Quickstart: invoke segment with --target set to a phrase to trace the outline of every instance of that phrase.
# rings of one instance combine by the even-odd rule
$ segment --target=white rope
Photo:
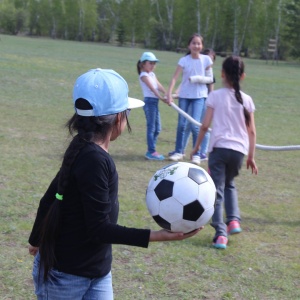
[[[300,145],[281,146],[268,146],[264,145],[256,144],[256,148],[261,150],[278,151],[285,151],[296,150],[300,150]],[[172,103],[170,105],[179,113],[184,116],[187,120],[196,125],[200,127],[202,126],[202,124],[194,119],[189,115],[178,107],[174,102],[170,102]],[[211,131],[211,128],[209,128],[208,131]]]
[[[261,150],[282,151],[299,150],[300,150],[300,145],[296,145],[282,146],[268,146],[264,145],[256,144],[256,148]]]
[[[170,105],[178,112],[182,115],[189,121],[194,124],[200,127],[202,126],[202,124],[194,119],[188,114],[181,109],[173,102],[172,101]],[[208,131],[211,131],[211,128],[209,128]]]

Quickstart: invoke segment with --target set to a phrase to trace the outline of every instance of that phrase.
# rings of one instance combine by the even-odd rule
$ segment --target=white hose
[[[188,114],[182,110],[173,102],[172,101],[170,105],[178,112],[182,115],[189,121],[194,124],[200,127],[202,126],[202,124],[194,119]],[[211,131],[211,128],[209,128],[208,131]]]
[[[256,144],[256,148],[261,150],[278,151],[285,151],[296,150],[300,150],[300,145],[281,146],[268,146],[264,145]],[[184,116],[187,120],[196,125],[200,127],[202,126],[202,124],[194,119],[189,115],[178,107],[174,102],[173,103],[172,101],[170,105],[179,113]],[[208,131],[210,131],[213,129],[209,128]]]

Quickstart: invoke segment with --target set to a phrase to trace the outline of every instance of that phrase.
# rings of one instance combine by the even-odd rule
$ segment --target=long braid
[[[46,280],[49,272],[56,262],[55,253],[55,243],[58,239],[61,228],[61,207],[63,204],[63,198],[69,182],[72,166],[82,148],[89,143],[105,140],[108,134],[116,124],[117,114],[98,117],[85,117],[74,114],[70,120],[66,124],[70,134],[73,138],[64,154],[62,164],[58,176],[58,182],[56,199],[51,206],[43,222],[40,241],[40,254],[41,258],[40,271],[42,265],[44,269],[44,280]],[[84,99],[78,99],[76,102],[76,107],[80,109],[91,109],[90,104]],[[127,118],[126,110],[121,113],[122,119],[126,118],[128,131],[130,132],[131,128]]]
[[[55,258],[55,243],[59,235],[62,220],[61,215],[61,209],[62,201],[55,200],[49,210],[43,223],[43,227],[41,233],[40,251],[41,259],[43,262],[44,273],[43,276],[44,280],[46,280],[50,269],[52,268],[56,261]],[[70,172],[72,165],[80,151],[88,141],[79,137],[79,135],[76,135],[71,142],[64,155],[63,161],[58,175],[58,182],[57,193],[63,198],[66,186],[68,185]]]
[[[141,73],[141,71],[143,63],[139,60],[137,63],[137,72],[139,76]]]
[[[243,107],[244,114],[245,118],[245,121],[247,128],[250,124],[250,114],[243,104],[243,99],[241,95],[240,88],[240,81],[241,77],[244,72],[244,64],[240,58],[236,56],[231,56],[227,58],[226,58],[223,63],[223,69],[226,75],[226,79],[231,83],[235,91],[235,96],[237,100]]]

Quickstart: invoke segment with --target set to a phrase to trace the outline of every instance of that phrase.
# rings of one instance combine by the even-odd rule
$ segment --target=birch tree
[[[155,2],[157,10],[157,15],[159,22],[160,26],[160,30],[162,37],[163,44],[161,49],[172,48],[173,30],[173,18],[174,4],[174,0],[165,0],[165,7],[161,8],[160,3],[163,1],[156,0]],[[165,13],[166,17],[163,17]]]
[[[253,2],[252,0],[248,0],[246,11],[244,11],[242,5],[238,5],[237,0],[233,0],[234,16],[234,31],[233,50],[233,54],[235,55],[239,55],[244,41],[246,32],[248,25],[251,8]]]

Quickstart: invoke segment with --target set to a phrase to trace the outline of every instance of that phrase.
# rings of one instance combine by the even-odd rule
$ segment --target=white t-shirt
[[[139,81],[142,89],[143,95],[144,97],[148,97],[157,98],[157,97],[150,89],[145,82],[144,82],[140,79],[145,76],[148,77],[151,83],[154,88],[154,89],[158,90],[158,86],[156,76],[154,72],[141,72],[139,76]]]
[[[206,105],[214,110],[213,114],[212,127],[208,151],[211,152],[214,147],[225,148],[235,150],[247,155],[249,148],[249,139],[244,114],[243,107],[236,99],[234,89],[225,88],[221,88],[210,93],[206,101]],[[255,111],[255,107],[251,97],[241,91],[244,107],[251,113]]]
[[[213,64],[211,58],[207,55],[200,54],[199,58],[195,59],[194,60],[190,54],[183,57],[179,60],[178,65],[182,67],[183,71],[182,72],[182,80],[179,93],[179,97],[181,98],[194,99],[205,98],[208,96],[208,92],[206,84],[192,83],[188,80],[190,76],[200,75],[201,76],[205,76],[205,69]]]

